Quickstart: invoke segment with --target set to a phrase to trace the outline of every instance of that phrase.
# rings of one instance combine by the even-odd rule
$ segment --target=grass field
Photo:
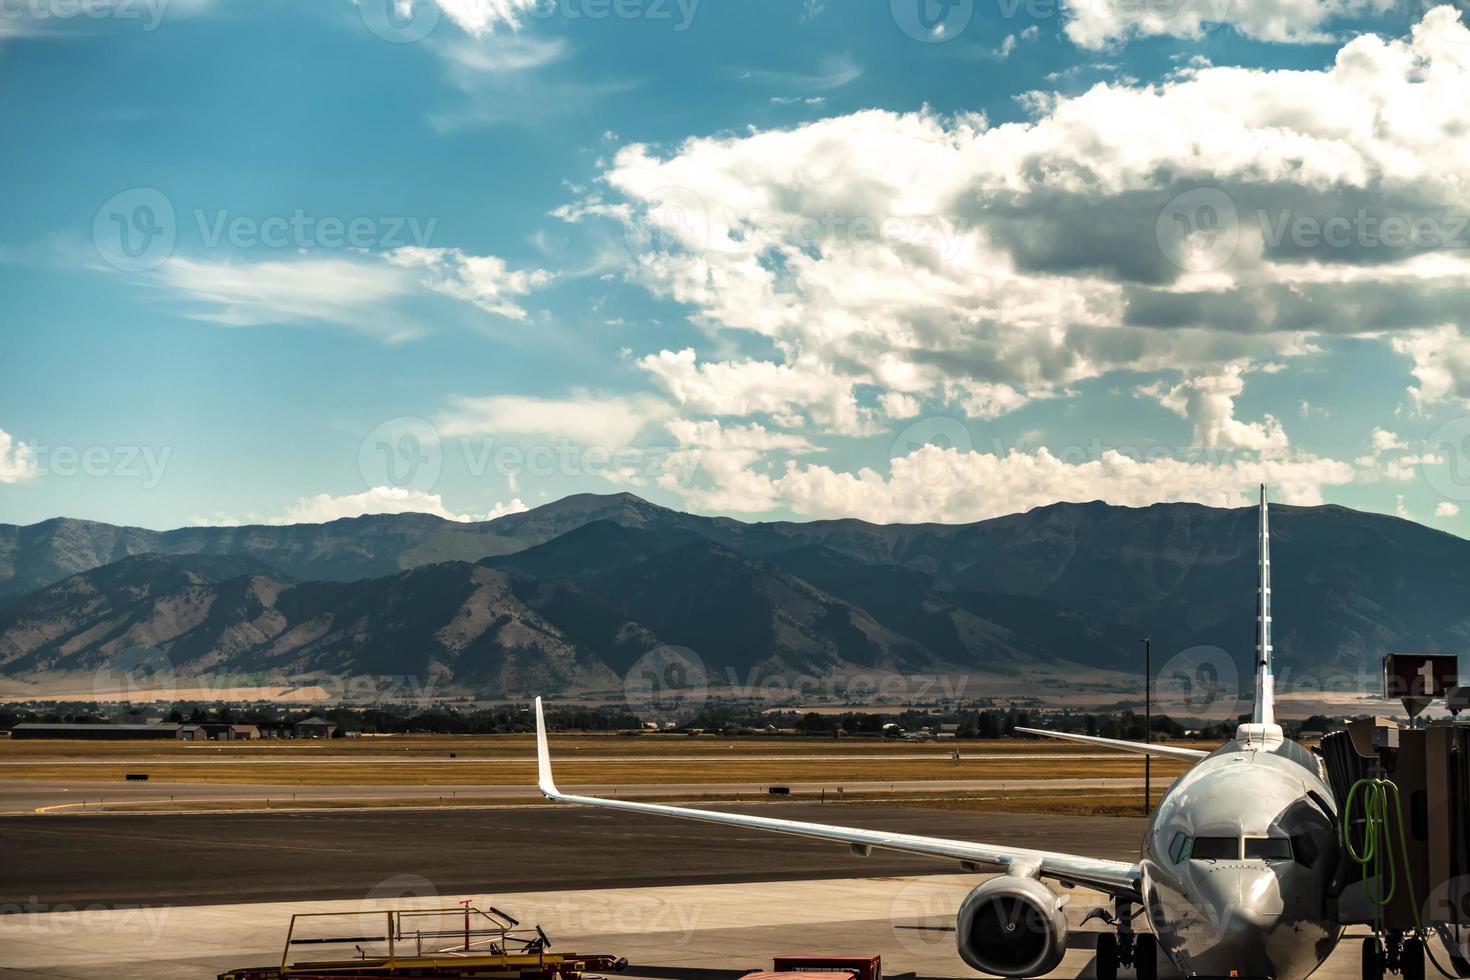
[[[677,736],[564,735],[551,737],[559,782],[570,785],[790,782],[895,782],[919,780],[955,780],[1136,777],[1143,773],[1142,757],[1087,747],[1032,740],[901,742],[860,739],[775,738],[736,739]],[[0,740],[0,780],[120,780],[129,772],[148,772],[150,782],[295,785],[531,785],[535,782],[534,741],[530,736],[405,736],[323,741],[193,743]],[[1184,770],[1181,764],[1155,759],[1154,774],[1165,780]],[[957,762],[948,757],[956,748],[962,756]]]

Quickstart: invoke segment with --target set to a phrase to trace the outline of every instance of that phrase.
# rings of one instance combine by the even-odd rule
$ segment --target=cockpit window
[[[1185,856],[1189,853],[1191,841],[1187,834],[1181,831],[1176,833],[1170,846],[1169,852],[1171,860],[1176,864],[1183,860]]]
[[[1244,857],[1249,860],[1291,860],[1293,857],[1291,840],[1286,837],[1267,837],[1265,838],[1246,838],[1244,844]]]
[[[1194,840],[1190,855],[1193,860],[1238,860],[1240,856],[1240,839],[1233,837],[1200,837]]]

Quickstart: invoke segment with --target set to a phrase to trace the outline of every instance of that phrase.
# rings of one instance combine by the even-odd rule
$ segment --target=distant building
[[[332,738],[337,729],[337,724],[316,715],[297,722],[294,727],[295,738]]]
[[[257,737],[261,739],[292,739],[295,734],[294,725],[288,722],[266,722],[256,726],[258,733]]]
[[[176,739],[181,726],[177,724],[117,724],[21,723],[11,729],[11,739],[68,739],[101,740],[155,739],[167,740]]]
[[[207,740],[247,740],[259,738],[260,734],[258,726],[247,724],[217,723],[206,722],[196,726],[203,730],[203,738]]]
[[[186,741],[204,741],[207,736],[202,725],[196,724],[186,724],[178,726],[177,740]]]

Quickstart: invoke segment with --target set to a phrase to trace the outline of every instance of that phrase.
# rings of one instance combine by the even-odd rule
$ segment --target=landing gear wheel
[[[1426,971],[1425,962],[1425,947],[1423,941],[1415,936],[1404,941],[1400,954],[1400,969],[1403,980],[1425,980]]]
[[[1140,934],[1135,939],[1134,962],[1135,974],[1138,980],[1157,980],[1157,945],[1156,938],[1150,934]]]
[[[1383,980],[1384,972],[1384,964],[1383,949],[1376,935],[1364,940],[1361,958],[1361,974],[1362,980]]]
[[[1098,936],[1095,963],[1095,972],[1097,980],[1116,980],[1119,966],[1119,956],[1118,941],[1115,935],[1109,933]]]

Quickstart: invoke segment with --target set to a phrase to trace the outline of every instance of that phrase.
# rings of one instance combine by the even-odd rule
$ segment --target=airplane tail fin
[[[1257,725],[1275,725],[1274,682],[1272,663],[1270,561],[1267,492],[1263,483],[1260,488],[1258,558],[1258,589],[1255,697],[1253,723]]]

